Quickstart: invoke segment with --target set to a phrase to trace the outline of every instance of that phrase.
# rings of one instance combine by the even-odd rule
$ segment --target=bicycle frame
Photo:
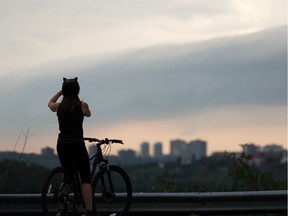
[[[96,144],[96,153],[88,160],[92,161],[94,159],[92,167],[91,176],[93,177],[95,173],[97,166],[99,166],[100,163],[103,162],[106,164],[109,162],[106,160],[104,160],[101,148],[101,144]],[[99,168],[100,170],[100,167]]]
[[[100,171],[102,171],[102,169],[107,169],[109,172],[109,164],[107,159],[104,159],[101,147],[101,145],[105,144],[110,145],[112,144],[108,143],[111,141],[115,143],[118,143],[123,144],[122,140],[108,140],[107,138],[104,140],[100,140],[93,138],[84,138],[84,140],[88,140],[90,142],[100,142],[94,145],[96,145],[96,153],[88,160],[92,161],[94,159],[92,167],[91,175],[92,177],[96,174],[95,171],[98,165]]]
[[[115,196],[114,192],[114,188],[112,182],[111,174],[109,171],[109,164],[108,160],[103,158],[103,155],[101,147],[102,143],[100,143],[96,144],[97,148],[96,148],[97,150],[95,154],[90,158],[90,161],[94,159],[91,174],[92,177],[93,175],[94,177],[97,166],[98,166],[99,170],[99,172],[106,171],[108,175],[109,186],[111,193],[112,191],[112,196]],[[106,191],[106,185],[104,180],[102,176],[101,181],[101,183],[103,187],[103,191]]]

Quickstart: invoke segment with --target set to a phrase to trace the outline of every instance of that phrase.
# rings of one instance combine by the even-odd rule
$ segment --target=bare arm
[[[82,109],[84,116],[89,117],[91,116],[91,112],[87,103],[86,102],[82,102]]]
[[[58,92],[52,97],[48,103],[48,106],[52,112],[56,112],[58,108],[59,103],[57,103],[57,101],[62,94],[61,90],[60,92]]]

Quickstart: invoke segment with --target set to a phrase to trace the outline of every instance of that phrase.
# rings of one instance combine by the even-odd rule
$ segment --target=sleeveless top
[[[79,137],[83,137],[83,124],[84,116],[81,105],[80,107],[76,107],[74,110],[62,111],[57,110],[57,114],[59,126],[60,133],[59,136],[64,137],[71,137],[71,138],[75,137],[75,138]]]

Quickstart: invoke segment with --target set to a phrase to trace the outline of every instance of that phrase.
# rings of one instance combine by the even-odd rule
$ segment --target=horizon
[[[229,153],[238,152],[244,151],[243,150],[242,145],[254,145],[262,150],[266,147],[269,146],[279,146],[283,148],[283,149],[287,151],[287,146],[284,146],[278,143],[272,142],[273,143],[268,143],[264,145],[258,145],[255,143],[248,142],[248,143],[239,144],[239,151],[233,151]],[[163,148],[163,142],[159,141],[152,143],[146,142],[148,141],[144,141],[140,143],[137,149],[130,149],[132,148],[126,149],[120,149],[120,151],[124,150],[132,150],[136,152],[136,155],[140,154],[141,149],[141,145],[144,143],[147,143],[149,147],[149,156],[153,156],[153,148],[155,144],[161,144]],[[17,151],[16,149],[4,151],[0,151],[1,152],[6,152],[17,153],[22,154],[20,153],[27,154],[40,154],[40,156],[42,152],[41,151],[45,149],[48,148],[54,149],[53,150],[55,155],[56,153],[57,155],[56,147],[46,146],[44,146],[44,147],[40,149],[40,152],[34,153],[36,152],[25,152],[25,147],[23,153],[21,149],[21,151]],[[182,138],[176,138],[178,139],[174,139],[170,140],[169,145],[169,152],[165,154],[164,154],[163,149],[162,147],[162,151],[163,155],[170,155],[171,153],[171,147],[170,145],[172,141],[178,141],[176,140],[184,141],[185,145],[189,144],[190,142],[197,141],[202,141],[206,142],[206,147],[208,147],[208,143],[204,140],[200,139],[189,140],[189,141],[181,139]],[[86,142],[85,142],[87,149],[88,153],[89,151],[89,147],[91,147],[94,145],[93,144]],[[214,153],[221,153],[228,152],[225,150],[223,151],[217,151],[213,152],[209,155],[207,154],[206,156],[210,156]],[[23,147],[24,146],[20,147],[23,148]],[[118,154],[119,150],[117,153]]]
[[[239,151],[229,151],[223,150],[225,151],[219,151],[211,152],[211,154],[208,154],[206,151],[206,157],[212,156],[213,154],[218,153],[239,153],[243,152],[243,149],[241,145],[255,145],[255,146],[260,148],[260,151],[263,151],[264,148],[270,146],[279,146],[283,148],[283,150],[287,151],[288,150],[287,147],[280,145],[282,144],[275,143],[271,143],[261,146],[254,143],[247,143],[243,144],[239,144]],[[40,149],[40,152],[23,152],[15,150],[0,151],[0,153],[5,153],[5,152],[9,153],[26,154],[31,154],[42,155],[42,153],[41,151],[47,148],[52,148],[53,150],[54,155],[58,156],[57,155],[57,152],[55,146],[54,148],[50,146],[49,146],[44,147]],[[126,151],[132,150],[134,151],[136,156],[139,157],[140,156],[141,146],[144,142],[139,144],[139,148],[137,149],[138,150],[129,148],[127,149],[121,149],[117,152],[111,151],[111,153],[109,153],[109,156],[119,156],[119,151],[123,150]],[[154,158],[153,149],[151,149],[156,143],[148,143],[149,145],[149,157]],[[171,149],[169,149],[169,152],[164,153],[162,147],[162,152],[163,156],[170,156],[171,154]],[[93,144],[89,144],[88,146],[86,142],[86,145],[88,153],[90,154],[89,149],[89,147],[93,146]],[[189,144],[190,143],[188,142],[200,140],[203,141],[205,140],[198,139],[196,140],[191,140],[187,142],[184,140],[182,141],[185,141],[185,144]],[[163,148],[163,144],[160,140],[158,143],[160,143],[162,146]],[[208,145],[210,144],[206,143],[206,147],[208,147]],[[171,140],[170,142],[173,141],[175,140]]]
[[[207,151],[209,147],[209,143],[204,140],[200,138],[190,140],[186,140],[180,138],[180,137],[175,139],[171,139],[168,144],[168,147],[166,147],[164,152],[165,143],[161,142],[161,140],[152,143],[147,141],[142,141],[142,142],[138,144],[138,148],[118,148],[118,150],[111,149],[111,154],[108,154],[114,156],[118,156],[119,151],[123,150],[125,151],[129,150],[133,150],[136,154],[138,157],[141,151],[141,145],[144,143],[148,143],[149,147],[149,156],[153,158],[153,148],[155,144],[160,143],[162,146],[162,152],[163,156],[167,156],[171,155],[171,142],[176,140],[180,140],[185,142],[185,145],[190,143],[190,142],[199,140],[202,141],[206,142],[206,157],[208,157],[214,154],[215,153],[238,153],[243,151],[242,145],[254,145],[262,150],[266,147],[275,145],[277,146],[281,146],[284,150],[288,150],[287,146],[275,142],[267,143],[263,145],[251,142],[243,143],[238,145],[239,149],[239,150],[236,149],[232,151],[223,150],[219,150],[211,151],[210,153]],[[56,144],[54,147],[50,145],[44,146],[36,152],[26,152],[24,147],[28,144],[26,143],[25,142],[25,137],[24,139],[23,137],[24,141],[23,145],[19,144],[19,141],[21,141],[21,136],[25,136],[23,132],[23,135],[20,135],[20,139],[18,139],[18,141],[15,145],[13,150],[0,151],[1,152],[8,152],[22,154],[34,154],[41,155],[42,153],[41,151],[46,148],[52,148],[54,152],[55,155],[57,155]],[[93,144],[86,142],[85,143],[87,148],[88,154],[89,152],[89,147],[93,146]],[[24,133],[29,136],[31,136],[27,133]],[[17,151],[16,147],[20,148]],[[117,145],[121,147],[123,145]],[[30,138],[28,137],[27,141]],[[115,145],[112,146],[115,147]]]

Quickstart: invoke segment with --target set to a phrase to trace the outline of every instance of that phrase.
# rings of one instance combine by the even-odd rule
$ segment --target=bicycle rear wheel
[[[92,188],[94,195],[94,199],[95,207],[98,213],[102,215],[116,213],[117,216],[121,216],[126,215],[130,207],[131,202],[132,198],[132,186],[129,177],[123,169],[119,167],[114,165],[109,165],[109,171],[106,169],[99,172],[92,181]],[[111,178],[108,178],[110,174]]]
[[[82,212],[85,210],[81,194],[79,192],[81,191],[74,191],[75,186],[74,185],[74,181],[69,181],[73,184],[69,183],[68,184],[68,179],[65,179],[66,172],[65,168],[61,167],[56,167],[58,168],[53,169],[46,179],[43,185],[42,190],[41,196],[42,200],[42,210],[44,215],[48,216],[55,215],[59,209],[65,209],[68,215],[77,215],[77,212]]]
[[[53,169],[47,177],[43,185],[42,190],[41,199],[42,197],[42,210],[44,214],[48,216],[57,214],[57,210],[61,208],[60,205],[59,197],[61,188],[64,181],[65,169],[62,167],[58,167],[54,169]]]

